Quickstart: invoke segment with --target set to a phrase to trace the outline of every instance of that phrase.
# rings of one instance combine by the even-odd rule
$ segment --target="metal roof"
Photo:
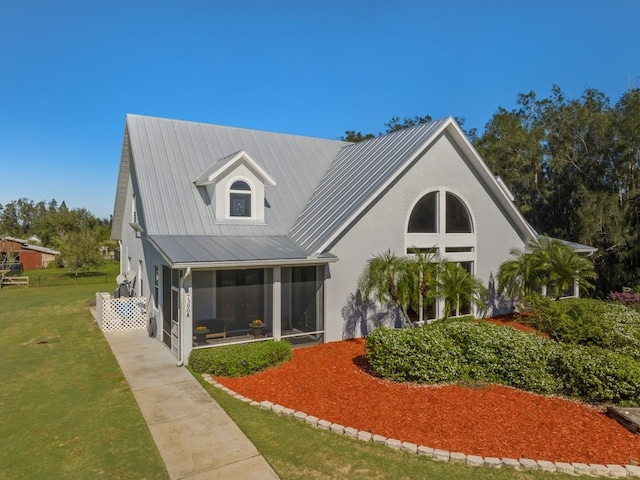
[[[140,221],[148,235],[274,236],[287,235],[340,149],[349,143],[345,142],[190,122],[133,115],[128,115],[114,213],[113,238],[121,238],[120,226],[124,224],[127,182],[130,174],[139,187]],[[270,207],[265,210],[265,223],[216,222],[213,208],[204,201],[194,181],[218,161],[243,150],[276,181],[276,186],[265,187],[265,199]]]
[[[23,249],[27,250],[31,250],[43,253],[54,255],[59,255],[61,252],[50,248],[44,247],[37,245],[29,244],[27,240],[21,239],[14,237],[6,236],[0,238],[0,240],[6,240],[11,241],[15,243],[20,243]]]
[[[449,117],[444,119],[405,129],[386,135],[351,145],[342,150],[322,180],[310,201],[291,231],[292,238],[309,251],[314,252],[322,250],[324,245],[364,206],[370,206],[370,201],[378,195],[399,172],[409,167],[412,162],[423,150],[426,144],[439,135],[447,124],[453,120]]]
[[[538,239],[544,237],[549,238],[554,240],[558,240],[565,245],[566,245],[573,249],[576,253],[580,253],[590,255],[596,252],[598,249],[594,247],[582,244],[561,239],[555,239],[552,237],[548,237],[544,235],[539,235]]]
[[[197,236],[155,235],[149,238],[172,264],[206,263],[279,260],[283,259],[294,260],[307,258],[307,253],[287,236],[261,237]]]
[[[533,238],[537,235],[518,210],[455,122],[451,117],[399,131],[359,143],[352,143],[134,115],[128,115],[126,125],[114,212],[112,237],[120,240],[124,224],[127,186],[130,178],[138,187],[140,207],[138,211],[141,225],[148,236],[172,263],[261,261],[265,262],[290,259],[331,258],[330,249],[334,242],[404,174],[430,146],[446,132],[469,160],[476,173],[503,207],[524,239]],[[247,156],[276,183],[265,188],[265,222],[216,222],[213,209],[193,182],[241,153]]]

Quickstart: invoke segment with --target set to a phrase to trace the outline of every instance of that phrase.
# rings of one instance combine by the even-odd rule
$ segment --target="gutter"
[[[292,259],[258,260],[244,261],[203,262],[177,262],[172,264],[173,268],[201,269],[222,268],[236,268],[253,267],[276,266],[297,266],[303,264],[324,264],[338,262],[338,257],[327,258],[313,257],[306,257],[308,258]]]

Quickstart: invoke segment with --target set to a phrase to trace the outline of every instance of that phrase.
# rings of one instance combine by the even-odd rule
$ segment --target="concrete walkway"
[[[221,479],[266,480],[279,478],[248,438],[184,367],[176,367],[176,359],[158,340],[149,338],[145,329],[125,332],[103,332],[127,380],[154,439],[171,479]]]

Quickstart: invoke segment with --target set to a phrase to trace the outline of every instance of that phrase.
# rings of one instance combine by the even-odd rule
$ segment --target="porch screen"
[[[265,320],[264,283],[264,269],[248,269],[246,270],[218,270],[216,276],[216,301],[217,318],[224,322],[228,333],[241,330],[248,330],[251,322],[256,319]]]

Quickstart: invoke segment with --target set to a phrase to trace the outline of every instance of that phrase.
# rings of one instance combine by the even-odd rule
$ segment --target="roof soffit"
[[[112,221],[111,238],[116,240],[120,240],[122,236],[122,232],[125,206],[126,206],[126,197],[130,173],[131,151],[131,146],[129,136],[129,128],[125,122],[125,129],[122,148],[120,166],[118,176]]]

